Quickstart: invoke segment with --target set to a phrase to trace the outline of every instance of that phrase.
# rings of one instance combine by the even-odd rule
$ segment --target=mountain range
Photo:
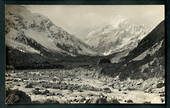
[[[135,48],[140,40],[148,34],[151,30],[151,28],[145,25],[138,25],[130,23],[127,19],[120,17],[116,17],[112,20],[111,20],[109,24],[105,24],[105,25],[100,27],[96,27],[96,29],[92,30],[89,33],[86,37],[85,42],[91,46],[92,47],[98,50],[98,52],[103,53],[101,54],[105,56],[108,55],[125,50],[126,49],[130,49],[128,50]]]
[[[119,75],[122,80],[128,77],[137,78],[143,78],[164,76],[165,67],[165,33],[164,20],[156,27],[152,30],[145,25],[137,25],[131,24],[125,19],[115,21],[110,24],[102,26],[90,31],[85,40],[80,40],[70,33],[69,33],[62,28],[54,24],[51,20],[44,16],[39,14],[30,12],[28,9],[23,6],[7,5],[5,13],[5,25],[7,57],[7,65],[11,65],[18,68],[42,68],[46,67],[51,68],[55,68],[63,62],[67,62],[80,64],[88,64],[93,63],[101,66],[102,68],[101,73],[107,75],[111,76],[115,76]],[[102,59],[112,62],[102,63]]]

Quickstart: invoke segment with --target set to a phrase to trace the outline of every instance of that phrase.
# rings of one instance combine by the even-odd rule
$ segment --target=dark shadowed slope
[[[165,37],[165,27],[164,27],[165,25],[163,20],[156,28],[143,39],[142,39],[136,48],[131,51],[128,55],[129,56],[127,56],[124,58],[122,59],[125,59],[126,62],[133,59],[134,58],[138,56],[144,52],[145,51],[152,48],[153,49],[152,47],[156,44],[157,44],[162,41],[163,41],[161,49],[162,48],[166,47],[164,46],[165,40],[164,41]],[[162,52],[162,56],[164,56],[164,49],[162,49],[161,52]]]

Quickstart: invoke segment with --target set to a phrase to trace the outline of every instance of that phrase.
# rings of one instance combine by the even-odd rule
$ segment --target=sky
[[[60,26],[61,27],[68,32],[78,37],[78,38],[82,38],[86,36],[90,31],[97,27],[101,27],[108,24],[112,23],[113,24],[117,22],[116,20],[123,19],[127,19],[133,24],[144,24],[148,26],[154,27],[159,24],[163,19],[164,21],[164,5],[25,5],[31,12],[35,13],[39,13],[49,18],[56,26]]]

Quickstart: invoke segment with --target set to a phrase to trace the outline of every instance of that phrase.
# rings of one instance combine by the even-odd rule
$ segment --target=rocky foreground
[[[112,78],[107,76],[100,75],[100,69],[94,68],[87,69],[79,67],[79,68],[71,69],[65,70],[67,69],[59,69],[37,70],[22,70],[8,71],[8,75],[6,79],[6,87],[15,90],[19,90],[25,92],[30,98],[32,104],[44,104],[48,103],[67,104],[140,104],[138,103],[145,104],[161,104],[165,103],[165,87],[163,78],[151,78],[147,80],[140,79],[138,80],[132,80],[129,78],[126,80],[120,82],[119,77]],[[9,104],[11,103],[6,103]]]

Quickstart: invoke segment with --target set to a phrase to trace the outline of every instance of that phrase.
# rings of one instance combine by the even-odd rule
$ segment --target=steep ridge
[[[131,50],[127,56],[121,59],[121,62],[112,64],[104,65],[102,71],[100,71],[104,74],[112,76],[116,76],[119,75],[120,79],[124,80],[125,79],[129,77],[133,79],[137,79],[141,78],[146,79],[154,77],[164,77],[165,73],[165,40],[164,21],[162,21],[155,29],[144,38],[140,41],[136,48],[135,47],[132,51]]]
[[[162,48],[163,48],[166,46],[164,45],[165,41],[165,30],[164,25],[165,27],[164,21],[162,22],[150,33],[143,39],[139,42],[138,46],[129,53],[128,56],[127,56],[122,59],[125,59],[127,61],[131,60],[131,59],[136,57],[138,56],[145,51],[149,49],[151,50],[151,47],[154,51],[154,47],[155,49],[157,45],[161,43],[159,42],[162,42],[162,44],[160,49],[161,51],[159,52],[162,52],[162,55],[160,56],[165,56],[163,55],[164,53],[164,49],[161,49]]]

